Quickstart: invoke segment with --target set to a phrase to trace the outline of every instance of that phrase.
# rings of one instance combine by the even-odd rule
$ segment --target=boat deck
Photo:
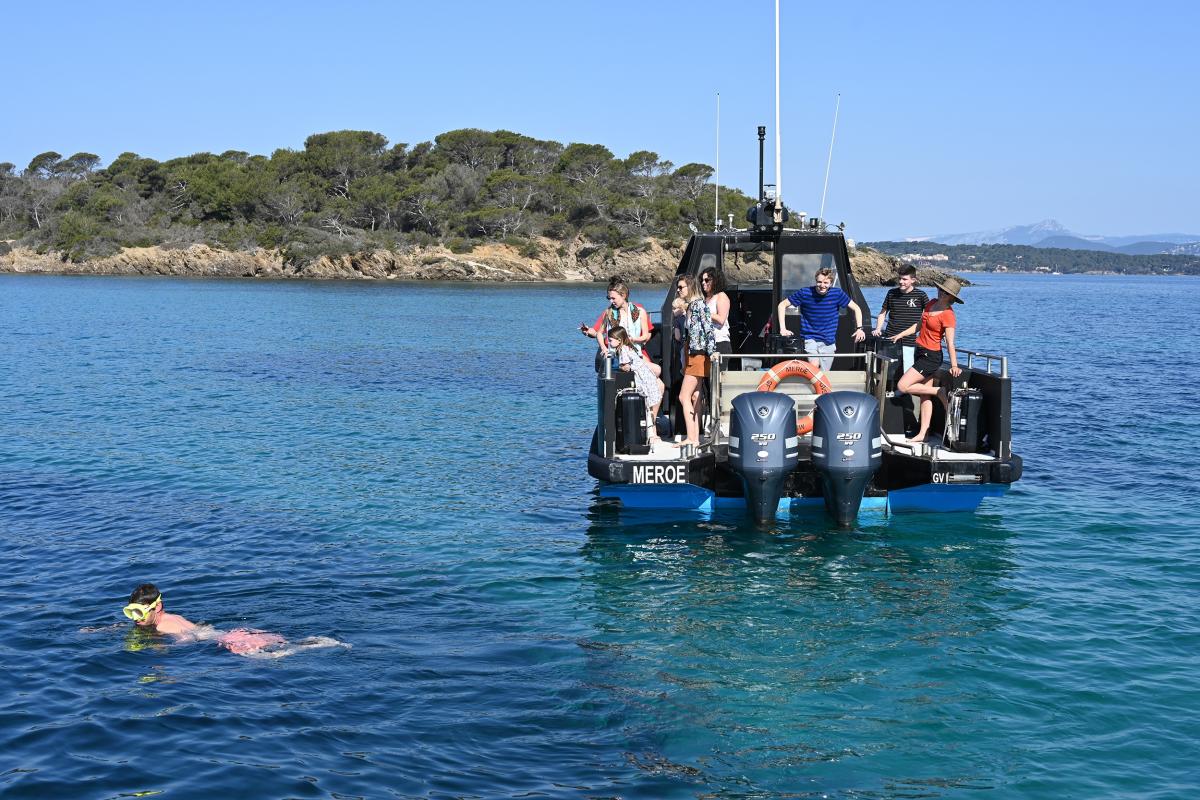
[[[997,457],[990,453],[973,453],[953,451],[942,446],[942,436],[935,434],[930,434],[926,442],[918,443],[909,442],[903,435],[883,434],[885,449],[921,458],[926,458],[936,461],[977,462],[995,462]],[[699,450],[692,447],[686,456],[677,445],[664,440],[653,443],[649,453],[636,455],[618,454],[614,456],[614,460],[633,462],[685,461]]]
[[[650,461],[657,462],[676,460],[686,460],[681,454],[681,448],[662,440],[652,444],[650,452],[646,454],[632,454],[618,453],[613,456],[614,460],[634,462]],[[694,454],[695,448],[691,448]]]
[[[995,456],[989,453],[958,452],[947,449],[942,446],[942,436],[934,434],[930,434],[925,442],[918,443],[910,442],[902,435],[883,433],[884,445],[887,449],[921,458],[929,458],[934,461],[987,462],[997,461]]]

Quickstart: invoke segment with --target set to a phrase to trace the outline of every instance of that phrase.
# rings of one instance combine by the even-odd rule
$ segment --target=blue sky
[[[127,149],[159,160],[200,151],[298,149],[313,132],[344,129],[376,130],[393,142],[417,143],[454,128],[508,129],[539,138],[604,144],[620,156],[646,148],[677,164],[715,159],[715,94],[721,92],[721,182],[753,192],[757,178],[756,124],[774,125],[772,0],[661,2],[343,2],[215,2],[197,3],[14,3],[6,8],[0,67],[7,78],[0,134],[0,160],[23,166],[40,151],[95,152],[107,162]],[[1165,232],[1200,233],[1200,164],[1195,143],[1200,129],[1200,6],[1185,2],[811,3],[782,0],[784,198],[794,210],[818,211],[836,93],[843,97],[826,214],[860,240],[991,229],[1053,217],[1078,233],[1114,235]]]

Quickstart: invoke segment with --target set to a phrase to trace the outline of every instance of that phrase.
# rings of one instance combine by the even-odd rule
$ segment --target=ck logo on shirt
[[[910,298],[907,302],[907,306],[910,308],[915,308],[917,305],[915,298]]]

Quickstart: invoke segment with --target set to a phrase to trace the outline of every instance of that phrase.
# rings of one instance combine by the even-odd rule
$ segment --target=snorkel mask
[[[132,602],[126,605],[122,610],[124,615],[128,618],[136,622],[142,622],[151,616],[162,599],[162,595],[160,593],[153,601],[147,604],[134,603]]]

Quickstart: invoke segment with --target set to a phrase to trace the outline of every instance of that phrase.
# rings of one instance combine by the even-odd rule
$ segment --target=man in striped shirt
[[[889,290],[882,304],[873,333],[876,337],[884,336],[902,344],[903,371],[906,372],[913,364],[917,333],[898,339],[895,335],[915,326],[919,330],[923,310],[928,301],[926,293],[922,290],[915,288],[916,278],[916,269],[908,264],[898,269],[898,286]],[[886,329],[883,324],[886,315],[887,319]]]
[[[866,334],[862,327],[862,312],[855,302],[841,289],[832,285],[834,274],[831,268],[825,267],[817,271],[814,286],[799,289],[780,302],[777,307],[780,335],[789,337],[793,335],[786,325],[786,312],[788,308],[798,308],[801,316],[801,333],[804,343],[804,353],[821,357],[808,359],[815,366],[819,365],[822,370],[830,370],[835,350],[839,308],[849,307],[856,319],[853,338],[856,343],[864,340]]]

